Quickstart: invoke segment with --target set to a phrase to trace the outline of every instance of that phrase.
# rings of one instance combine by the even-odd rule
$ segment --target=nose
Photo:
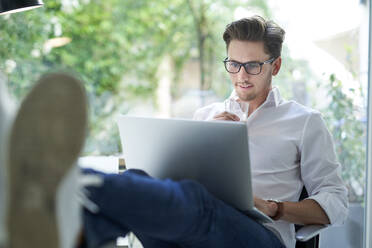
[[[240,70],[237,74],[237,77],[239,81],[243,82],[248,80],[250,76],[250,74],[248,74],[243,66],[242,66]]]

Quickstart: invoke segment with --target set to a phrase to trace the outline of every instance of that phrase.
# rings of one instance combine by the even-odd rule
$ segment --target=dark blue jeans
[[[189,180],[184,180],[176,182],[171,180],[160,180],[149,177],[145,172],[137,170],[129,170],[122,174],[104,174],[89,170],[83,173],[97,173],[103,176],[104,184],[100,187],[88,187],[89,197],[101,209],[97,215],[84,210],[84,223],[85,233],[89,246],[95,248],[126,234],[131,231],[139,238],[145,248],[168,248],[172,247],[193,248],[260,247],[275,248],[284,247],[273,233],[260,224],[254,221],[240,212],[211,195],[203,186],[196,182]]]

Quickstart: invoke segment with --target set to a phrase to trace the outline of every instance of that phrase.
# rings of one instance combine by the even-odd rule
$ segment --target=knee
[[[129,174],[133,174],[145,176],[150,177],[148,173],[143,170],[139,169],[135,169],[131,168],[133,169],[129,169],[124,172],[124,173]]]
[[[196,197],[203,202],[207,199],[209,194],[205,187],[201,184],[193,180],[186,179],[180,181],[180,185],[184,192],[184,194],[189,196],[190,197]]]
[[[189,190],[195,190],[199,191],[203,189],[205,187],[196,181],[191,179],[184,179],[180,181],[179,182],[181,186],[182,187]]]

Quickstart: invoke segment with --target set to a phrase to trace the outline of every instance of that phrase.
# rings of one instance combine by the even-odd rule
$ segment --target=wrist
[[[274,216],[271,216],[272,219],[276,221],[277,220],[281,219],[282,216],[283,218],[284,212],[284,203],[280,201],[276,200],[269,200],[267,201],[276,203],[277,207],[276,214],[275,212]]]

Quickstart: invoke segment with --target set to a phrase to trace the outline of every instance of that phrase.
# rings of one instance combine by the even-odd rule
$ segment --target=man
[[[293,101],[288,102],[282,99],[277,88],[272,88],[272,77],[278,74],[282,64],[281,53],[282,44],[284,37],[284,30],[274,23],[257,16],[239,20],[228,25],[223,35],[226,44],[228,56],[224,62],[227,71],[234,87],[234,93],[223,103],[216,103],[198,110],[193,118],[200,120],[218,120],[239,121],[244,112],[239,109],[240,104],[245,103],[249,105],[247,123],[249,131],[249,136],[253,186],[256,207],[276,220],[275,224],[267,226],[273,230],[277,230],[287,247],[294,247],[294,226],[290,223],[307,224],[341,224],[346,219],[348,206],[347,191],[340,177],[340,166],[336,159],[331,138],[319,113],[313,110],[300,105]],[[303,185],[311,197],[300,202],[298,201]],[[225,111],[225,105],[236,105],[238,110],[235,114]],[[262,199],[276,199],[282,202],[268,201]]]

